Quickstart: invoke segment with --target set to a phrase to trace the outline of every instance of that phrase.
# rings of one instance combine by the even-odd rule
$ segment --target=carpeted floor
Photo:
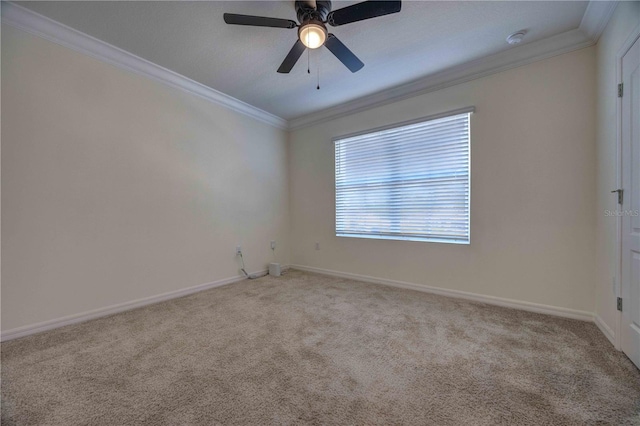
[[[616,351],[593,324],[557,318],[388,287],[293,271],[279,278],[267,277],[202,292],[191,296],[2,344],[2,425],[214,425],[218,424],[451,425],[537,425],[640,424],[640,373],[623,354]]]

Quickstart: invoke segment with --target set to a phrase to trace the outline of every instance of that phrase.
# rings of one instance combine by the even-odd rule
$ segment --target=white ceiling
[[[290,74],[278,74],[276,70],[296,40],[296,30],[225,25],[222,16],[224,12],[296,19],[293,1],[141,2],[65,2],[48,1],[44,2],[19,2],[25,7],[273,114],[289,120],[437,73],[460,64],[540,40],[578,28],[589,2],[575,1],[482,1],[460,2],[404,1],[401,13],[329,29],[366,64],[362,71],[352,74],[325,47],[310,53],[312,75],[307,74],[307,55],[303,55]],[[513,48],[505,42],[505,37],[518,30],[528,31],[523,45]],[[350,1],[334,1],[333,10],[358,2]],[[316,90],[316,72],[319,66],[321,90]]]

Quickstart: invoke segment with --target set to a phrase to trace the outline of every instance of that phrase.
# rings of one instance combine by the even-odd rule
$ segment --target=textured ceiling
[[[277,74],[276,70],[296,40],[297,30],[225,25],[222,15],[226,12],[296,19],[293,1],[141,2],[64,2],[49,1],[45,2],[19,2],[23,6],[236,98],[286,119],[291,119],[408,82],[468,61],[513,48],[505,42],[505,37],[518,30],[527,30],[525,44],[578,28],[588,2],[568,1],[489,1],[456,2],[404,1],[401,13],[329,29],[365,63],[365,68],[352,75],[325,47],[310,52],[311,76],[307,72],[307,54],[303,55],[290,74]],[[357,2],[334,2],[334,10]],[[318,68],[321,90],[315,90]]]

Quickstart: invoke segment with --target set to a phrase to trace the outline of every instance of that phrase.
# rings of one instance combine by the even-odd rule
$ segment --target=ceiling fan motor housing
[[[316,8],[311,7],[308,2],[301,0],[295,0],[295,7],[298,21],[303,24],[309,21],[317,21],[324,22],[331,10],[331,0],[316,0]]]

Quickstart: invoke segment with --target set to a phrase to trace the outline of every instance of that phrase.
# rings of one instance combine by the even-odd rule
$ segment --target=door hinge
[[[623,299],[619,297],[617,299],[617,309],[618,311],[622,311],[623,309],[622,305],[623,301]]]
[[[624,189],[619,189],[611,191],[613,193],[617,193],[618,203],[618,204],[622,205],[623,203],[623,199]]]
[[[623,83],[619,83],[617,87],[618,96],[619,98],[623,97]]]

